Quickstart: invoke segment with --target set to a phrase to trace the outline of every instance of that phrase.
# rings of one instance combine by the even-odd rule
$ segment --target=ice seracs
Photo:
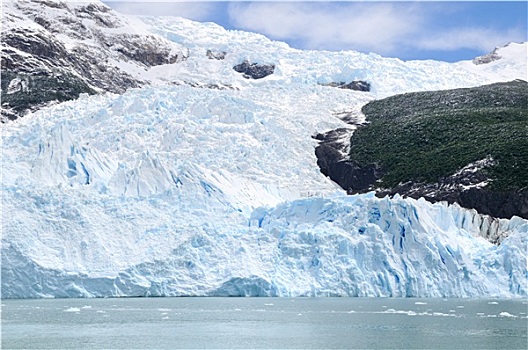
[[[369,195],[348,197],[317,170],[311,130],[334,128],[343,122],[330,111],[342,102],[343,91],[316,86],[316,91],[297,85],[275,97],[276,88],[247,89],[239,90],[214,90],[181,86],[135,90],[122,95],[94,96],[48,108],[3,129],[3,175],[2,296],[7,297],[52,297],[163,295],[266,295],[289,296],[312,295],[384,296],[483,296],[512,297],[526,295],[523,278],[527,224],[523,219],[500,220],[495,224],[473,211],[407,199],[381,200]],[[482,237],[493,223],[492,231],[505,236],[499,248]],[[293,100],[301,96],[311,96],[310,103],[283,106],[279,100],[285,96]],[[361,92],[354,92],[359,102],[365,98]]]
[[[186,61],[149,67],[140,74],[151,85],[118,94],[94,95],[48,107],[2,127],[2,298],[208,295],[486,297],[526,297],[526,267],[527,221],[517,218],[490,222],[474,211],[412,199],[377,199],[372,194],[348,196],[318,171],[313,135],[348,125],[339,117],[345,112],[356,111],[367,101],[396,92],[472,86],[488,82],[491,78],[453,64],[434,62],[407,62],[354,52],[336,53],[295,50],[261,36],[175,18],[146,19],[148,30],[178,46],[190,49]],[[275,63],[275,73],[260,80],[246,79],[231,68],[244,60]],[[373,87],[368,93],[319,85],[326,82],[366,79]],[[489,228],[505,237],[498,246],[483,237]],[[206,52],[227,52],[222,60],[210,59]],[[231,87],[211,90],[210,86]]]

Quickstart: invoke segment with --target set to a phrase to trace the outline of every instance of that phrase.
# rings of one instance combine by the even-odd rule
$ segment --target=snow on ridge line
[[[479,64],[475,64],[474,61],[463,61],[455,63],[456,66],[461,67],[472,73],[476,73],[495,81],[496,82],[503,82],[520,79],[528,82],[528,42],[518,43],[512,42],[502,47],[498,47],[491,53],[487,56],[495,55],[494,59],[486,63]]]
[[[468,212],[460,207],[429,203],[423,200],[376,198],[372,194],[302,199],[272,207],[255,209],[246,225],[209,227],[205,222],[194,227],[192,232],[180,233],[180,239],[167,254],[158,254],[116,273],[96,276],[91,272],[69,272],[43,267],[25,257],[16,244],[4,242],[2,258],[2,298],[137,296],[373,296],[418,297],[526,297],[526,251],[528,223],[524,220],[504,220],[511,234],[498,247],[475,235],[461,217]],[[142,207],[151,214],[158,208]],[[171,230],[173,223],[168,223],[167,231]]]
[[[153,32],[190,49],[188,61],[184,62],[176,69],[160,66],[149,71],[150,81],[183,80],[216,83],[220,82],[228,86],[245,87],[275,82],[284,83],[292,82],[314,84],[323,84],[340,81],[367,80],[372,86],[371,94],[378,98],[406,92],[480,86],[486,84],[517,79],[526,79],[526,47],[528,43],[512,44],[500,50],[504,58],[489,65],[476,66],[470,61],[451,63],[430,60],[405,62],[395,58],[386,58],[372,53],[368,54],[352,51],[331,52],[293,49],[283,42],[273,41],[259,34],[239,31],[227,30],[215,24],[197,22],[177,17],[142,17]],[[275,73],[261,81],[244,80],[230,68],[244,60],[275,65]],[[211,60],[206,57],[206,50],[227,53],[222,61]]]

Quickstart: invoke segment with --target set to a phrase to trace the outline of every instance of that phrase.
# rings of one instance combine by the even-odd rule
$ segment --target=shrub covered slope
[[[483,189],[497,193],[526,193],[528,186],[528,82],[517,80],[506,83],[499,83],[473,88],[441,91],[409,93],[371,102],[362,108],[368,123],[356,131],[351,138],[350,160],[363,167],[375,165],[380,175],[375,187],[392,190],[405,187],[432,184],[455,185],[453,180],[465,169],[465,175],[454,182],[464,183],[465,187],[458,186],[456,190]]]

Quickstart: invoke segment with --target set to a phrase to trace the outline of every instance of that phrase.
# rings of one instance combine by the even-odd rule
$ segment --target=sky
[[[228,29],[235,29],[261,33],[274,40],[284,41],[294,48],[338,51],[347,50],[376,53],[386,57],[396,57],[404,60],[429,59],[451,62],[470,59],[491,52],[495,47],[514,42],[527,42],[528,5],[526,1],[412,1],[262,1],[258,2],[246,1],[141,1],[102,0],[121,13],[154,16],[178,16],[202,22],[214,22]]]

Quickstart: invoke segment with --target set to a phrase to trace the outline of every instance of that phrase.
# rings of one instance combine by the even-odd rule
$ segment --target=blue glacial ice
[[[221,27],[178,19],[151,21],[155,31],[191,49],[187,62],[157,67],[146,72],[156,84],[119,95],[108,94],[86,97],[52,106],[2,127],[2,203],[1,292],[2,298],[213,295],[270,296],[396,296],[419,297],[527,297],[527,220],[496,220],[456,206],[402,198],[376,198],[371,194],[348,196],[318,171],[314,150],[316,133],[348,126],[335,115],[346,112],[360,116],[361,106],[372,99],[402,92],[479,85],[490,81],[489,74],[469,73],[460,65],[437,62],[407,62],[354,52],[334,53],[295,50],[255,34],[225,31]],[[232,64],[247,58],[276,64],[276,74],[268,79],[249,81],[231,70]],[[368,78],[374,88],[371,93],[341,90],[318,85],[327,81]],[[228,51],[225,62],[205,58],[206,49]],[[490,234],[503,237],[500,245],[491,244],[484,237]],[[160,76],[177,79],[178,85],[163,85]],[[208,83],[227,88],[223,90],[206,88]]]

